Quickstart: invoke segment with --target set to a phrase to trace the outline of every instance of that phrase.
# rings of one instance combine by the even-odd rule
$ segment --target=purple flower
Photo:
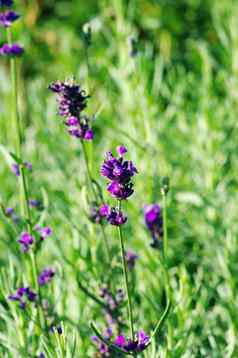
[[[55,274],[55,271],[54,270],[50,268],[47,268],[43,270],[40,274],[38,278],[38,282],[40,286],[44,286],[46,284],[51,281]]]
[[[27,300],[31,302],[35,302],[37,297],[36,293],[35,293],[28,287],[22,287],[18,288],[15,294],[11,295],[8,296],[8,299],[12,301],[16,301],[19,302],[19,306],[21,309],[25,309],[27,302]]]
[[[103,163],[101,167],[100,173],[111,181],[108,185],[107,189],[111,195],[113,197],[120,200],[124,200],[133,194],[133,184],[130,179],[138,172],[136,168],[131,161],[124,161],[123,156],[128,150],[123,146],[119,146],[117,149],[119,156],[118,158],[114,157],[111,152],[106,152],[106,158]]]
[[[27,252],[32,244],[33,244],[34,240],[34,238],[31,234],[27,232],[23,232],[21,235],[19,240],[18,241],[21,245],[21,247],[23,251],[23,252]]]
[[[5,210],[5,215],[8,216],[12,216],[14,213],[14,208],[10,207],[7,207]]]
[[[13,0],[0,0],[0,6],[2,6],[11,7],[13,4]]]
[[[138,255],[136,255],[133,251],[129,250],[127,250],[125,254],[126,261],[128,266],[128,269],[131,270],[134,268],[137,258],[138,260]]]
[[[150,337],[145,334],[143,330],[140,331],[139,330],[136,336],[136,338],[133,342],[131,339],[126,340],[125,336],[121,335],[117,336],[114,342],[114,344],[121,348],[122,348],[127,351],[132,353],[134,352],[139,353],[145,350],[149,344],[150,340]]]
[[[151,205],[146,205],[144,208],[144,216],[145,222],[147,227],[151,233],[152,237],[152,241],[151,245],[153,248],[157,248],[160,246],[160,242],[163,236],[163,223],[162,212],[161,208],[159,204],[153,204]]]
[[[20,176],[20,168],[19,164],[15,163],[14,162],[11,166],[11,169],[14,174],[18,177]],[[32,171],[32,164],[28,162],[24,162],[26,163],[23,163],[23,166],[30,171]]]
[[[123,198],[124,200],[126,199],[133,194],[134,190],[131,188],[133,188],[133,184],[130,182],[125,184],[121,184],[116,181],[112,181],[107,187],[108,192],[110,193],[112,197],[122,200]]]
[[[44,206],[43,208],[42,202],[36,199],[29,199],[29,200],[28,202],[30,207],[35,208],[39,210],[43,210]]]
[[[112,207],[111,209],[110,207],[110,211],[106,218],[108,222],[112,225],[118,226],[122,225],[127,221],[127,217],[120,211],[118,211],[118,209]]]
[[[125,147],[121,147],[119,148],[124,148],[124,151],[120,149],[120,154],[119,158],[115,158],[110,151],[106,153],[106,158],[101,168],[101,175],[106,177],[107,178],[112,181],[115,181],[121,184],[127,183],[130,181],[131,177],[135,175],[137,173],[137,169],[136,168],[131,161],[124,161],[122,155],[122,154],[126,153],[126,149]]]
[[[42,241],[46,239],[49,235],[50,237],[52,233],[52,229],[49,227],[36,227],[35,230],[39,232],[40,236],[40,238]]]
[[[75,116],[73,117],[79,118],[82,111],[86,108],[87,104],[87,100],[89,97],[81,87],[72,80],[63,82],[58,81],[49,85],[49,89],[56,93],[58,97],[59,109],[59,115],[66,117]]]
[[[18,164],[14,163],[11,165],[11,169],[14,174],[18,177],[20,176],[20,169]]]
[[[102,217],[106,217],[108,216],[110,212],[110,208],[109,205],[105,204],[102,204],[99,209],[99,212]]]
[[[1,13],[0,14],[0,25],[5,26],[3,27],[7,27],[11,26],[12,23],[17,20],[20,16],[14,12],[12,11],[7,11],[9,12]]]
[[[7,56],[19,56],[23,54],[24,50],[24,48],[16,43],[11,45],[5,44],[1,47],[0,48],[0,55]]]
[[[73,137],[90,141],[93,140],[93,132],[89,125],[89,118],[81,114],[87,105],[87,100],[89,97],[81,87],[72,80],[63,82],[58,81],[50,85],[49,89],[56,93],[59,106],[58,111],[59,115],[66,118],[65,124],[67,127],[68,133]]]

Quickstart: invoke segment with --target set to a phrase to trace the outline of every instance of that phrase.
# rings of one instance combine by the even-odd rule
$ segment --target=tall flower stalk
[[[134,334],[134,330],[133,313],[131,296],[129,287],[128,270],[126,259],[126,254],[125,249],[124,242],[121,225],[118,226],[118,230],[119,238],[120,242],[121,256],[123,271],[125,286],[126,291],[127,295],[128,309],[129,318],[130,326],[131,338],[133,342],[135,337]],[[121,202],[122,201],[118,200],[118,210],[120,213],[121,209]]]

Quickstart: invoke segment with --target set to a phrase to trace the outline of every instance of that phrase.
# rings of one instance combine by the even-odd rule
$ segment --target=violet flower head
[[[77,84],[72,80],[67,81],[63,82],[58,81],[54,83],[52,83],[49,87],[50,90],[57,94],[58,98],[59,108],[59,115],[67,118],[71,116],[78,118],[80,117],[82,111],[86,108],[87,104],[87,100],[89,97],[83,89]]]
[[[21,287],[19,288],[18,288],[15,294],[11,295],[8,296],[8,299],[12,301],[16,301],[19,302],[19,306],[21,309],[25,309],[28,300],[30,302],[35,302],[37,298],[37,296],[35,292],[33,291],[28,287]]]
[[[27,252],[32,244],[33,244],[34,240],[34,238],[31,234],[27,232],[23,232],[21,235],[19,241],[18,239],[18,243],[22,244],[21,245],[21,247],[23,252]]]
[[[128,266],[128,269],[131,270],[135,267],[136,261],[139,258],[137,254],[136,254],[131,250],[127,250],[125,254],[126,261]]]
[[[101,167],[100,174],[110,180],[110,183],[108,184],[107,189],[111,195],[113,197],[120,200],[126,199],[133,194],[133,184],[130,179],[138,172],[132,161],[127,161],[123,159],[123,155],[128,151],[124,146],[118,146],[117,150],[119,157],[115,158],[111,152],[106,152],[106,157]]]
[[[6,11],[8,12],[0,13],[0,25],[4,27],[8,27],[11,26],[12,23],[17,20],[20,16],[14,12],[12,11]]]
[[[145,350],[148,346],[150,342],[150,338],[148,335],[147,336],[143,330],[139,331],[138,331],[136,335],[136,339],[133,341],[130,339],[126,339],[125,336],[121,335],[117,336],[114,342],[114,344],[128,352],[133,353],[139,353]]]
[[[38,282],[40,286],[44,286],[45,285],[49,282],[51,281],[55,274],[55,271],[54,270],[50,268],[47,268],[43,270],[40,274],[38,278]]]
[[[144,216],[145,222],[147,227],[151,233],[152,237],[152,241],[151,246],[154,248],[159,248],[161,239],[162,239],[163,235],[163,225],[162,210],[159,204],[154,204],[150,205],[146,205],[144,208]]]
[[[15,43],[11,45],[7,44],[5,44],[1,47],[0,48],[0,55],[5,56],[13,56],[13,57],[22,55],[24,52],[24,48],[18,44],[16,43]]]
[[[109,224],[116,226],[119,226],[125,224],[126,220],[127,222],[127,217],[120,211],[117,209],[113,207],[109,209],[111,210],[110,211],[106,218]]]
[[[104,209],[105,205],[107,207],[106,203],[100,206],[99,206],[94,202],[90,208],[89,217],[89,218],[92,222],[98,224],[102,224],[107,215],[107,212],[105,215]]]
[[[13,0],[0,0],[0,6],[1,6],[4,7],[2,6],[11,7],[13,4]]]
[[[89,97],[83,89],[81,89],[80,85],[76,84],[73,80],[62,82],[58,81],[50,85],[49,88],[52,91],[57,94],[58,108],[58,114],[66,119],[64,123],[66,126],[69,134],[73,137],[89,141],[93,140],[94,135],[92,130],[89,124],[90,120],[87,116],[82,114],[87,105],[87,100]]]

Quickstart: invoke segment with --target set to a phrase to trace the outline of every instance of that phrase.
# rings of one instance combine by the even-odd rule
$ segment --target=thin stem
[[[129,318],[130,324],[131,338],[134,342],[134,332],[133,319],[133,315],[131,299],[129,287],[128,272],[127,265],[125,257],[125,253],[124,242],[122,232],[120,224],[118,227],[118,231],[120,242],[121,254],[123,270],[124,279],[125,283],[126,293],[127,293],[128,307]],[[121,209],[121,202],[119,199],[118,204],[118,208],[120,212]]]
[[[163,189],[162,191],[163,205],[163,253],[165,261],[167,260],[168,245],[168,241],[167,224],[167,198],[166,194]]]
[[[168,268],[168,264],[167,260],[168,256],[168,241],[167,220],[167,193],[163,188],[161,192],[162,192],[163,204],[163,260],[162,267],[164,272],[166,291],[167,297],[170,303],[172,301],[171,292],[170,282]],[[168,349],[170,350],[172,347],[172,328],[170,323],[168,320],[168,335],[167,339],[168,343]]]
[[[89,185],[92,195],[93,196],[96,203],[98,203],[98,198],[97,193],[94,187],[93,180],[89,166],[89,162],[87,152],[83,140],[81,140],[82,147],[83,151],[84,158],[87,174]],[[111,260],[110,249],[106,234],[102,223],[100,223],[103,239],[105,247],[106,254],[108,258],[108,261],[110,264]]]

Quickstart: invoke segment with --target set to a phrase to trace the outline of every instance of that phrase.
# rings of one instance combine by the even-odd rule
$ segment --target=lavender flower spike
[[[160,246],[160,242],[163,236],[163,223],[162,212],[161,208],[159,204],[153,204],[151,205],[146,205],[144,208],[144,216],[145,222],[147,227],[151,233],[152,237],[152,241],[151,245],[153,248],[157,248]]]
[[[134,190],[133,189],[133,184],[130,179],[138,172],[132,161],[124,161],[123,156],[128,150],[123,146],[119,146],[117,149],[119,156],[118,158],[114,157],[111,152],[106,152],[106,157],[101,167],[100,174],[110,180],[110,182],[107,187],[107,189],[111,195],[113,197],[120,200],[124,200],[133,194]]]
[[[16,44],[8,45],[10,44],[5,44],[1,47],[0,48],[0,55],[5,56],[19,56],[23,54],[24,50],[24,48],[18,44],[14,43]]]

